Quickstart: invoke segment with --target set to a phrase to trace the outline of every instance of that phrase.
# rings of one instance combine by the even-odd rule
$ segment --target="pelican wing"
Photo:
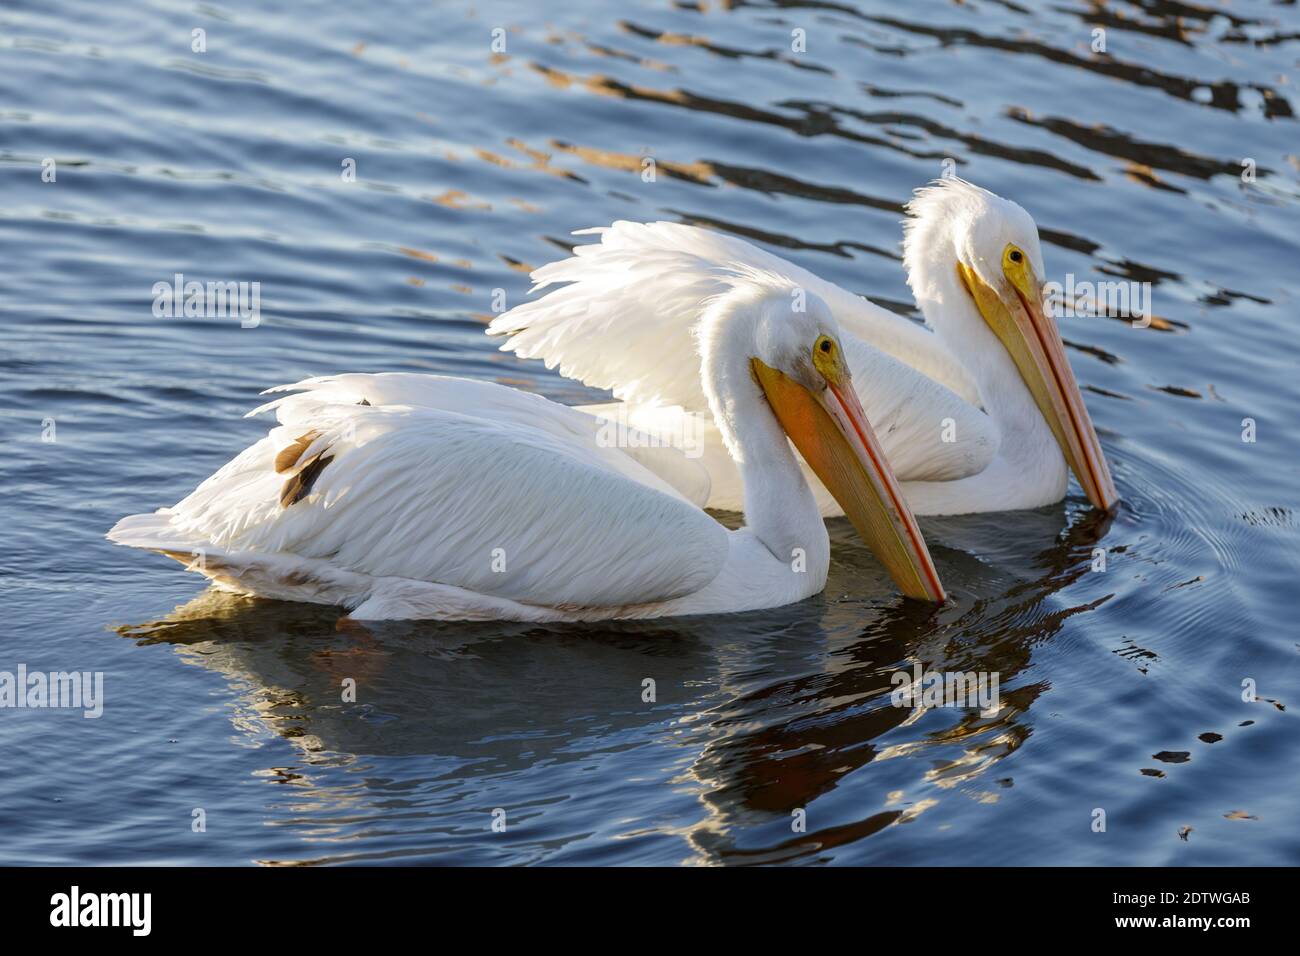
[[[276,408],[285,424],[305,422],[320,405],[343,405],[365,403],[372,406],[403,405],[459,412],[496,421],[535,427],[560,440],[575,441],[601,450],[603,457],[636,481],[645,477],[641,469],[627,468],[624,458],[630,458],[691,503],[703,508],[710,494],[709,471],[678,448],[663,444],[658,437],[622,423],[593,423],[590,417],[536,395],[500,386],[493,383],[452,377],[410,373],[349,373],[312,379],[271,389],[267,393],[294,392],[293,397],[276,399],[252,411],[250,416]]]
[[[535,358],[592,387],[612,390],[615,396],[629,402],[680,406],[702,412],[706,406],[699,379],[693,331],[705,300],[730,288],[724,279],[738,272],[757,270],[777,273],[827,301],[844,333],[898,360],[904,369],[939,382],[974,407],[979,405],[978,390],[964,368],[935,336],[919,326],[742,239],[701,228],[667,222],[643,223],[620,221],[610,226],[579,231],[600,236],[600,242],[575,248],[573,257],[548,264],[533,272],[534,292],[562,282],[571,284],[510,310],[489,324],[488,334],[510,336],[501,348],[525,358]],[[860,395],[870,416],[873,412],[866,395]],[[857,367],[852,369],[856,381],[861,385]]]
[[[619,449],[593,441],[592,418],[536,396],[487,383],[437,377],[348,375],[297,383],[297,392],[262,407],[276,409],[280,425],[201,484],[191,495],[156,517],[167,516],[166,541],[204,542],[221,555],[284,554],[326,562],[337,572],[438,583],[507,599],[551,606],[607,607],[666,600],[698,591],[716,576],[728,553],[727,532],[666,482]]]

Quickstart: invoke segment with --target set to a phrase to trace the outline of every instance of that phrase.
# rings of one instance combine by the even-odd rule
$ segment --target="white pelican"
[[[743,478],[746,526],[730,532],[697,506],[709,495],[707,478],[699,464],[670,449],[623,448],[589,414],[492,383],[437,376],[391,373],[316,378],[270,391],[297,390],[252,412],[276,409],[280,424],[206,480],[175,507],[124,518],[108,533],[111,540],[173,556],[226,588],[274,598],[343,605],[355,619],[433,618],[538,621],[595,620],[729,612],[779,606],[815,595],[825,586],[830,556],[828,533],[787,438],[793,441],[906,595],[938,602],[945,598],[928,550],[858,402],[829,308],[814,296],[806,311],[791,316],[789,283],[756,272],[736,278],[700,319],[701,382],[716,424]]]
[[[546,265],[533,272],[534,291],[558,283],[571,283],[497,317],[487,331],[510,336],[501,349],[538,359],[593,387],[611,389],[620,403],[584,407],[597,416],[619,415],[636,427],[660,436],[687,433],[686,417],[707,410],[693,338],[710,298],[727,287],[731,274],[762,268],[826,302],[846,335],[841,339],[857,390],[911,508],[916,514],[953,514],[1032,508],[1063,499],[1072,469],[1093,505],[1109,511],[1119,496],[1054,323],[1044,314],[1041,279],[1045,273],[1036,225],[1019,205],[955,178],[916,191],[905,225],[904,258],[909,283],[928,326],[927,330],[741,239],[682,224],[622,222],[581,232],[599,234],[599,243],[577,247],[574,257]],[[702,461],[713,480],[709,507],[738,510],[743,500],[742,482],[717,441],[705,441]],[[836,502],[810,477],[823,514],[841,514]]]

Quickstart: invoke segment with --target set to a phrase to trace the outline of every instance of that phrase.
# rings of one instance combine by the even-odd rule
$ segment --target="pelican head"
[[[980,376],[981,346],[988,337],[966,325],[985,326],[1008,353],[1068,463],[1094,507],[1109,511],[1119,497],[1056,325],[1044,310],[1043,279],[1045,271],[1036,224],[1021,206],[965,181],[952,178],[919,190],[908,208],[913,217],[905,223],[904,257],[913,291],[936,332],[965,352],[961,357]],[[954,300],[975,308],[953,307]]]
[[[745,453],[735,441],[745,411],[732,395],[752,395],[755,384],[764,404],[814,472],[840,504],[849,520],[906,596],[936,603],[946,599],[926,544],[856,394],[841,345],[839,329],[828,306],[819,296],[791,285],[788,278],[749,273],[713,308],[725,321],[705,321],[701,350],[704,368],[718,372],[726,365],[750,379],[747,389],[729,389],[722,372],[723,395],[711,388],[710,402],[732,455],[740,461]],[[743,368],[729,361],[742,355],[749,360]],[[730,357],[725,363],[714,360],[723,351]]]

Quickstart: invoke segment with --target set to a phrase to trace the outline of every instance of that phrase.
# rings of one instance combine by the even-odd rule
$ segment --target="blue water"
[[[0,669],[104,671],[103,717],[49,709],[0,709],[0,863],[60,863],[1181,864],[1300,862],[1297,582],[1297,317],[1300,313],[1300,16],[1290,4],[1137,3],[645,2],[327,4],[10,2],[0,12]],[[898,601],[847,526],[833,526],[835,568],[824,596],[782,610],[708,620],[580,627],[415,624],[340,630],[338,610],[217,595],[174,563],[102,540],[117,517],[173,503],[267,427],[241,418],[264,387],[334,371],[426,370],[495,380],[573,403],[602,396],[498,350],[482,333],[495,288],[521,302],[529,269],[566,254],[571,230],[623,218],[689,221],[748,237],[853,290],[910,311],[898,250],[900,204],[948,160],[960,174],[1022,203],[1040,222],[1050,278],[1150,280],[1158,323],[1146,331],[1103,318],[1062,319],[1062,330],[1125,503],[1102,521],[1079,494],[1036,512],[922,521],[953,603],[936,613]],[[929,669],[999,672],[1004,706],[994,718],[947,707],[916,714],[889,704],[890,675],[919,661]],[[196,280],[261,282],[261,321],[153,316],[151,287],[179,273]],[[645,155],[659,164],[653,184],[638,175]],[[358,682],[357,704],[340,700],[347,677]]]

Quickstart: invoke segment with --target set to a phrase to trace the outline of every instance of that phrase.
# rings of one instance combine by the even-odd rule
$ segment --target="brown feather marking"
[[[188,570],[206,571],[225,568],[224,563],[206,554],[168,549],[158,549],[158,553],[162,554],[186,566]]]
[[[321,472],[334,456],[322,457],[322,453],[318,453],[308,460],[298,472],[285,482],[280,497],[280,504],[286,508],[308,496]]]
[[[292,444],[288,445],[277,454],[274,463],[274,470],[278,473],[282,473],[294,467],[303,453],[320,435],[318,431],[312,430],[294,440]]]
[[[361,406],[370,406],[371,404],[367,399],[363,397],[357,404]]]

